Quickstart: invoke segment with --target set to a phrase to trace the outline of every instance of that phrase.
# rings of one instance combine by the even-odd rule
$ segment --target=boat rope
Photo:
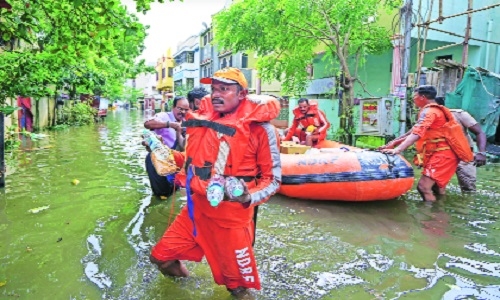
[[[386,156],[388,164],[388,168],[391,173],[392,173],[392,171],[395,166],[396,156],[394,155],[390,155],[386,153],[382,153]],[[391,161],[390,157],[394,157]]]

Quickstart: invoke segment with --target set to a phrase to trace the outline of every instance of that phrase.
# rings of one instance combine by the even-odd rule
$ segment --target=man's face
[[[201,103],[201,99],[199,98],[194,98],[193,106],[193,110],[198,110]]]
[[[213,81],[211,86],[212,92],[211,96],[212,98],[212,105],[214,110],[220,113],[230,113],[235,111],[241,102],[245,97],[248,91],[244,90],[240,90],[236,84],[229,84]]]
[[[427,98],[423,96],[416,92],[415,92],[413,96],[413,98],[415,105],[419,108],[421,108],[427,105]]]
[[[173,111],[175,118],[178,122],[180,122],[184,120],[187,112],[190,110],[189,103],[187,99],[181,99],[177,101],[176,105],[173,109]]]
[[[306,102],[302,102],[298,104],[299,108],[300,111],[304,114],[306,114],[309,109],[309,104]]]

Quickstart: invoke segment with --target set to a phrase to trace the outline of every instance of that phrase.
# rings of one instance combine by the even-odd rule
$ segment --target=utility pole
[[[465,31],[465,36],[463,44],[462,64],[465,68],[468,62],[468,47],[469,41],[471,34],[471,23],[472,15],[471,11],[473,10],[472,5],[473,7],[473,0],[468,0],[468,6],[467,23]]]
[[[400,11],[401,15],[404,15],[404,49],[402,57],[401,72],[401,85],[406,86],[405,92],[403,97],[400,103],[400,130],[399,135],[406,133],[406,115],[407,105],[408,83],[408,78],[410,59],[411,40],[412,18],[412,10],[413,0],[407,0],[406,3]]]
[[[258,77],[258,73],[257,72],[256,81],[256,94],[259,95],[261,94],[261,79],[262,78]]]

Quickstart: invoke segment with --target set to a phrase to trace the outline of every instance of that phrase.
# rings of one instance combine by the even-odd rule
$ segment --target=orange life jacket
[[[425,106],[423,109],[430,107],[435,107],[440,109],[444,114],[447,121],[441,128],[427,130],[424,137],[420,138],[416,143],[416,149],[422,160],[424,160],[435,152],[451,149],[461,161],[470,162],[474,159],[469,143],[463,132],[463,128],[455,119],[449,109],[443,106],[433,103],[432,103]]]
[[[294,117],[299,123],[299,127],[305,129],[309,126],[312,125],[316,127],[320,127],[324,125],[325,124],[322,124],[319,117],[318,118],[318,114],[322,115],[325,120],[326,116],[324,112],[318,109],[318,104],[312,101],[309,101],[310,104],[309,109],[305,115],[301,112],[298,106],[293,110]]]
[[[279,115],[280,105],[276,99],[270,96],[262,95],[250,95],[242,101],[235,113],[236,116],[228,119],[221,118],[218,112],[213,111],[210,97],[208,96],[203,99],[198,111],[187,115],[184,124],[186,128],[186,154],[191,155],[186,157],[185,170],[189,167],[194,168],[194,176],[191,182],[191,189],[194,193],[205,196],[209,178],[215,173],[227,176],[239,176],[238,171],[242,166],[242,162],[248,146],[251,127],[260,122],[268,122]],[[257,176],[257,166],[250,166],[251,169],[255,169],[255,176]],[[229,168],[225,166],[228,161],[232,164]],[[247,184],[251,188],[252,184]]]

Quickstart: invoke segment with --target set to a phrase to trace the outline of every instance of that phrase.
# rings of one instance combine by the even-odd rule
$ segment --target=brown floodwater
[[[187,264],[193,276],[186,279],[164,278],[148,261],[150,249],[185,202],[184,191],[179,191],[173,199],[161,200],[152,197],[143,164],[146,153],[140,144],[140,134],[144,117],[139,111],[112,111],[104,122],[94,125],[44,133],[48,136],[38,141],[24,141],[22,150],[8,154],[8,174],[5,189],[0,191],[0,299],[230,299],[226,289],[214,284],[207,262]],[[319,202],[292,199],[277,195],[260,208],[255,248],[263,289],[254,293],[256,299],[500,299],[500,242],[499,167],[493,163],[479,169],[479,193],[467,195],[459,194],[455,178],[446,197],[433,204],[423,203],[415,190],[396,200],[367,203]]]

